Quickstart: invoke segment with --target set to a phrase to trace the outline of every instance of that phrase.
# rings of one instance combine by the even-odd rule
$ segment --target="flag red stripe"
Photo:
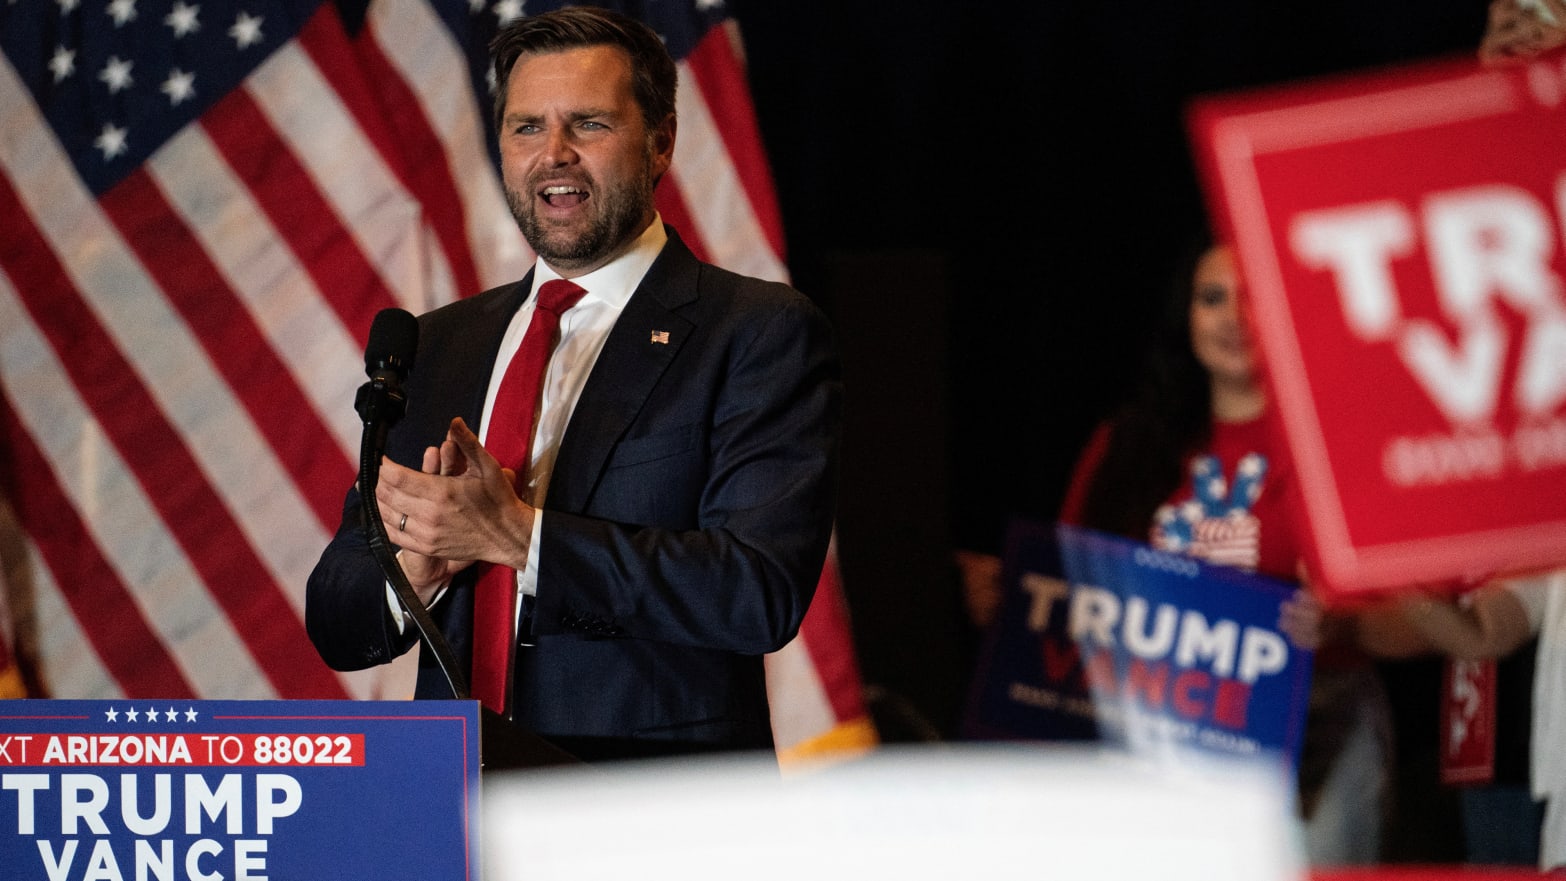
[[[268,215],[281,239],[286,242],[321,293],[356,339],[366,339],[374,315],[382,309],[401,306],[337,215],[334,208],[246,90],[237,89],[224,96],[200,121],[219,151],[251,191],[256,204]]]
[[[710,29],[684,61],[693,75],[721,135],[727,152],[746,193],[753,212],[764,232],[772,250],[781,259],[786,253],[780,212],[773,188],[770,169],[763,151],[754,109],[748,89],[745,70],[730,40],[727,28],[721,26]]]
[[[852,649],[852,641],[835,560],[829,556],[824,566],[815,596],[801,625],[801,634],[837,720],[841,722],[863,717],[867,713],[860,686],[861,678]]]
[[[53,469],[16,418],[4,396],[0,394],[0,439],[11,467],[0,469],[0,489],[8,496],[51,571],[62,596],[108,672],[128,697],[195,698],[196,692],[131,597],[131,591],[103,555],[56,478]]]
[[[341,98],[361,130],[372,143],[402,184],[420,203],[420,209],[435,232],[453,274],[453,284],[460,295],[483,290],[468,241],[463,206],[441,142],[420,109],[419,99],[381,52],[379,46],[367,35],[350,44],[331,6],[323,8],[298,35],[299,42]],[[376,85],[373,91],[366,85],[366,77]]]
[[[100,203],[174,307],[184,316],[194,335],[248,411],[264,437],[287,467],[326,533],[334,532],[341,517],[341,492],[357,469],[334,444],[322,442],[333,436],[253,318],[183,220],[171,206],[144,168],[139,168],[101,198]]]
[[[77,291],[46,240],[28,222],[11,223],[0,263],[11,277],[28,281],[17,286],[18,296],[56,352],[83,399],[206,585],[214,598],[250,646],[258,664],[281,697],[347,697],[341,682],[323,665],[278,586],[270,580],[243,533],[204,478],[203,472],[178,431],[162,416],[162,410]],[[25,210],[9,181],[0,177],[0,216],[26,218]]]
[[[698,259],[708,261],[706,244],[697,233],[689,210],[678,185],[675,171],[671,169],[655,190],[655,201],[656,207],[663,221],[679,230],[683,241]]]

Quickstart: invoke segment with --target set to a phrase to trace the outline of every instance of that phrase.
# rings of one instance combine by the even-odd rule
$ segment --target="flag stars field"
[[[127,150],[127,130],[116,126],[111,123],[106,123],[101,132],[94,142],[94,146],[103,153],[103,157],[106,161],[118,157]]]
[[[164,18],[164,23],[172,29],[176,39],[184,37],[199,30],[200,26],[198,18],[199,6],[188,5],[183,2],[175,2],[171,12]]]
[[[54,82],[58,84],[75,71],[75,51],[58,45],[49,63],[49,68],[54,77]],[[9,0],[13,3],[17,0]]]
[[[123,60],[116,56],[111,56],[97,78],[108,85],[111,94],[115,94],[134,85],[134,80],[131,73],[134,63],[129,60]]]
[[[234,25],[228,30],[228,35],[234,39],[238,48],[242,50],[261,42],[263,35],[261,29],[263,18],[258,16],[252,16],[241,10],[237,15]]]
[[[169,97],[171,106],[177,105],[194,96],[194,73],[186,72],[174,67],[159,89]]]
[[[498,26],[503,27],[522,16],[524,11],[522,0],[500,0],[491,8],[496,16]]]
[[[135,0],[112,0],[105,11],[113,20],[116,28],[124,26],[127,22],[132,21],[136,18]]]

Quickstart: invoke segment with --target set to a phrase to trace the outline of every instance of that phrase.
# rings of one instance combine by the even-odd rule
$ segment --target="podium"
[[[203,701],[138,699],[103,701],[0,700],[0,862],[9,878],[261,879],[265,878],[478,878],[481,709],[475,701]],[[539,740],[495,737],[493,747],[506,767],[568,763],[571,757]]]

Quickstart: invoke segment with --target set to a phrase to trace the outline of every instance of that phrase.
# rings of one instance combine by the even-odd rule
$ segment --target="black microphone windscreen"
[[[400,380],[412,367],[417,348],[419,331],[417,319],[408,311],[398,308],[390,308],[379,311],[373,320],[365,353],[366,372],[373,377],[377,373],[390,368]]]

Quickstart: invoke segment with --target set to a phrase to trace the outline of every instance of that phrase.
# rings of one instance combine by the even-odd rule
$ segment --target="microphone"
[[[396,308],[382,309],[373,320],[365,355],[366,372],[373,381],[389,381],[399,383],[413,367],[417,347],[419,330],[417,319],[407,310]]]
[[[365,352],[365,368],[370,381],[359,389],[355,406],[366,426],[376,426],[381,430],[375,433],[384,441],[384,432],[404,415],[406,400],[400,385],[414,365],[419,331],[417,320],[410,312],[397,308],[382,309],[374,318]]]

